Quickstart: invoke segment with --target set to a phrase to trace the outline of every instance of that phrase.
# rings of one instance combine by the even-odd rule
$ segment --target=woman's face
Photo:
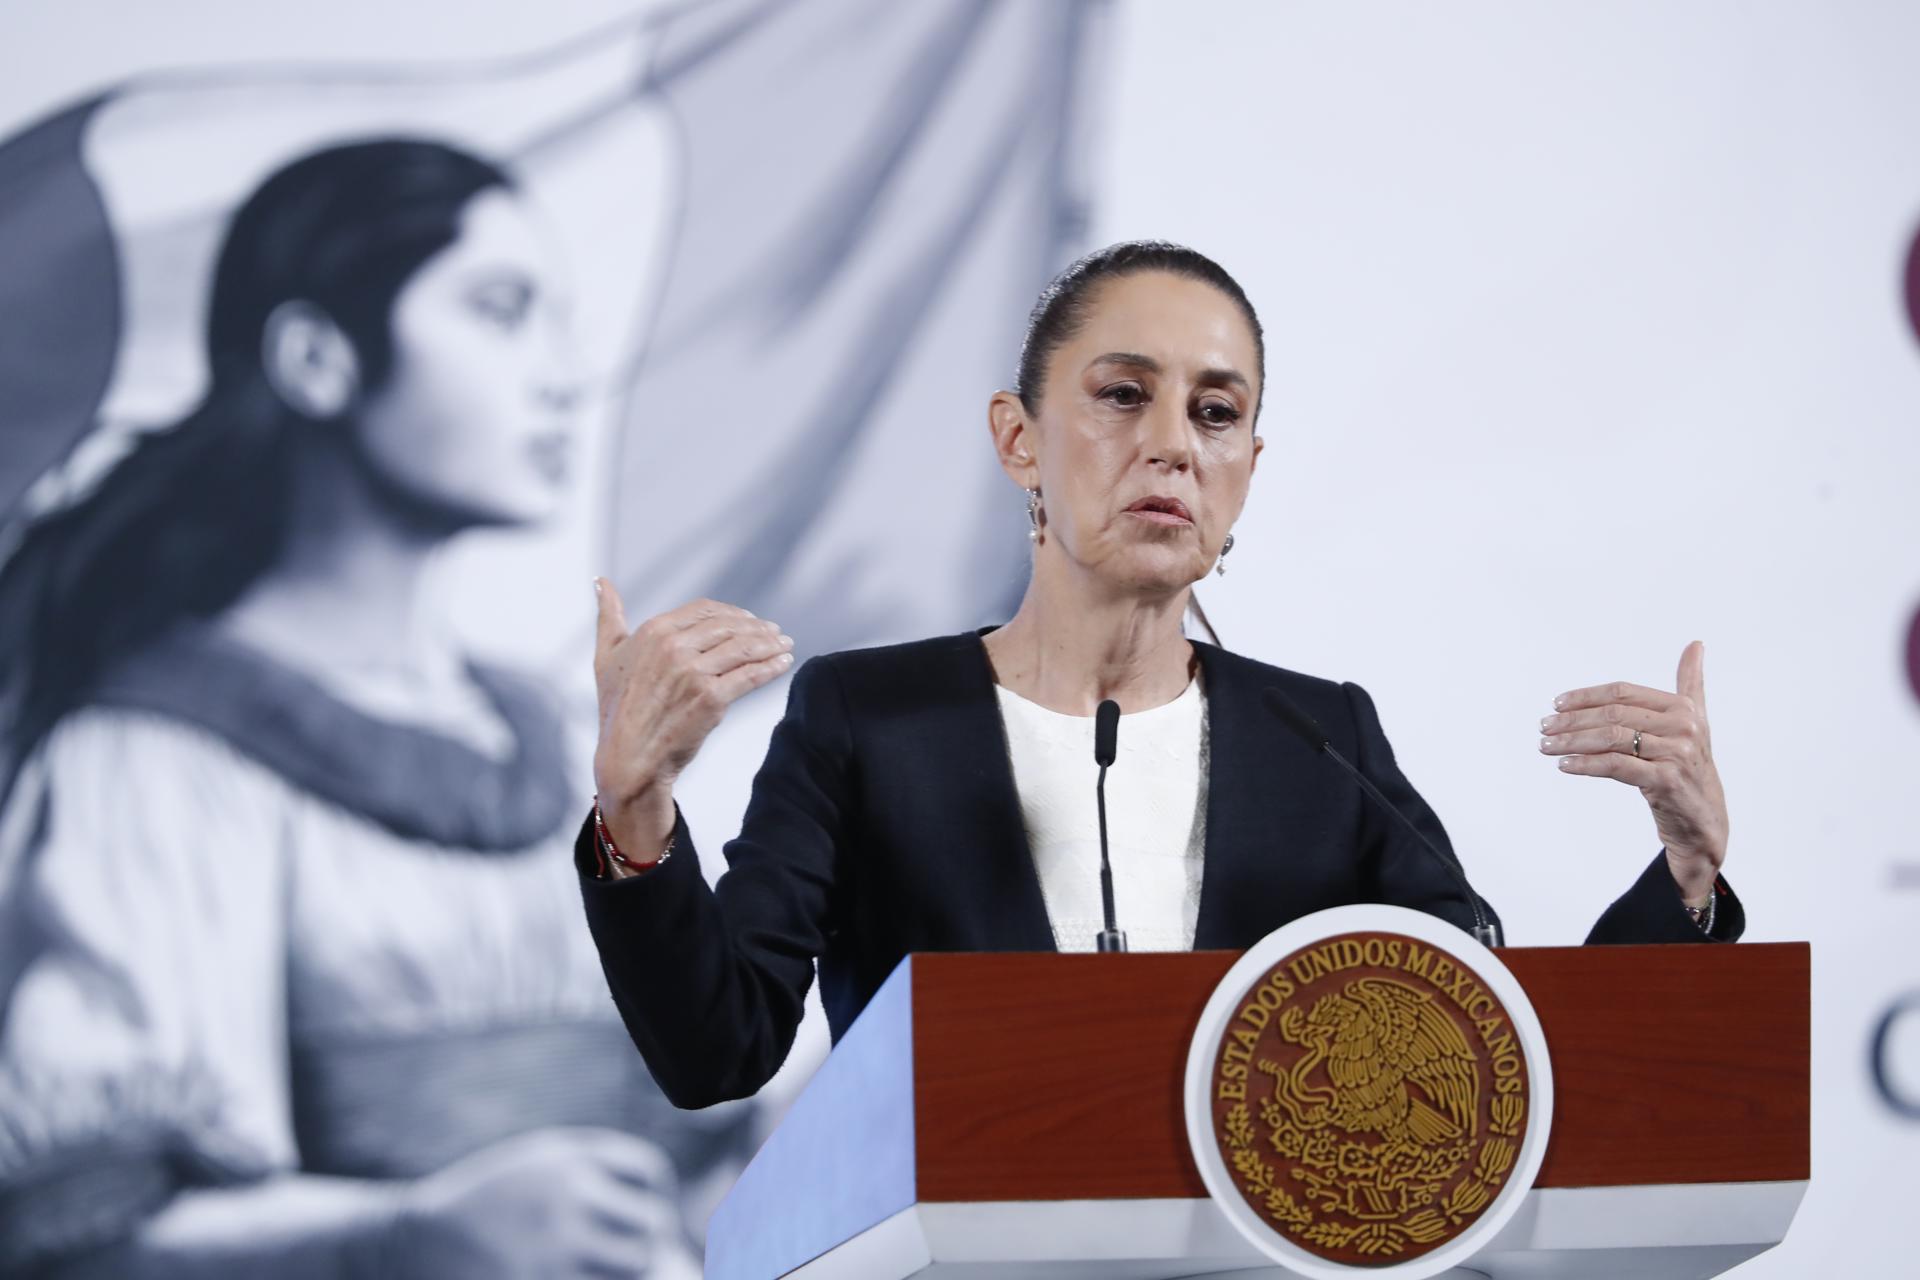
[[[1122,591],[1161,595],[1187,587],[1210,570],[1243,506],[1261,442],[1253,432],[1260,376],[1252,331],[1236,303],[1209,284],[1165,272],[1144,270],[1096,285],[1082,329],[1053,352],[1036,417],[1013,431],[996,430],[1009,471],[1027,487],[1039,486],[1046,520],[1039,555],[1058,554]],[[1018,399],[996,397],[996,414],[1021,410]],[[1023,451],[1031,456],[1030,472],[1016,465]]]
[[[393,358],[388,379],[368,395],[354,416],[358,443],[388,491],[419,504],[432,521],[460,526],[518,524],[548,517],[562,499],[575,446],[574,388],[557,256],[533,224],[517,195],[492,188],[475,196],[464,209],[456,241],[420,266],[397,295],[391,323]]]

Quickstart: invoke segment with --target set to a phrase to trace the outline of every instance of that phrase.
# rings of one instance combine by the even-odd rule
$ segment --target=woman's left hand
[[[1556,712],[1541,721],[1541,753],[1560,757],[1559,766],[1564,772],[1612,778],[1638,788],[1648,803],[1682,897],[1691,904],[1704,903],[1726,857],[1729,821],[1724,793],[1713,758],[1704,694],[1704,644],[1695,640],[1682,652],[1675,693],[1619,682],[1570,691],[1553,700]]]

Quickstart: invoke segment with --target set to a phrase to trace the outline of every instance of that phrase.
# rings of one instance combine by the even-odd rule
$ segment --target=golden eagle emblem
[[[1403,939],[1336,942],[1280,962],[1224,1036],[1217,1070],[1216,1132],[1246,1199],[1277,1226],[1330,1261],[1378,1261],[1423,1253],[1457,1234],[1497,1193],[1517,1153],[1525,1112],[1524,1080],[1507,1061],[1495,1072],[1505,1014],[1481,987],[1454,976],[1448,984],[1432,981],[1434,952]]]

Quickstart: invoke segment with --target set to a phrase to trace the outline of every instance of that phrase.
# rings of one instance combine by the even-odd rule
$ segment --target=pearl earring
[[[1041,491],[1037,488],[1027,488],[1027,512],[1030,523],[1028,535],[1030,541],[1037,544],[1042,536],[1040,517]]]
[[[1216,564],[1215,572],[1217,576],[1224,576],[1225,566],[1224,562],[1227,555],[1233,548],[1235,544],[1235,536],[1230,532],[1225,541]]]

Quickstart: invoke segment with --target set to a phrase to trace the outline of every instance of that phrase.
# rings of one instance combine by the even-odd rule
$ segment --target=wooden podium
[[[708,1230],[707,1276],[725,1280],[930,1277],[1101,1277],[1107,1280],[1285,1274],[1240,1236],[1208,1197],[1188,1148],[1180,1091],[1189,1041],[1202,1008],[1237,952],[1109,955],[919,954],[902,963],[836,1048],[718,1210]],[[1809,1179],[1810,951],[1805,944],[1501,949],[1499,957],[1525,987],[1548,1039],[1556,1087],[1546,1159],[1518,1214],[1455,1276],[1674,1279],[1714,1276],[1782,1240]]]

